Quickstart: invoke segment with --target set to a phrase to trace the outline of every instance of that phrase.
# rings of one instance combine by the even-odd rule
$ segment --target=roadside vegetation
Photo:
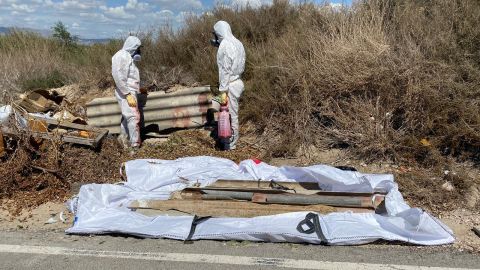
[[[145,47],[140,65],[143,79],[161,86],[177,84],[191,85],[196,83],[216,85],[217,81],[215,49],[209,45],[213,24],[221,19],[229,22],[235,35],[244,43],[247,53],[247,67],[244,77],[246,88],[241,105],[241,118],[244,123],[252,123],[267,152],[266,157],[284,157],[307,153],[313,145],[318,149],[338,148],[347,149],[357,158],[367,161],[389,161],[414,164],[424,168],[437,168],[444,169],[449,160],[466,161],[478,167],[480,163],[480,30],[480,2],[475,0],[449,0],[427,1],[405,0],[361,0],[351,7],[339,9],[308,4],[294,6],[279,0],[272,5],[256,9],[235,10],[219,7],[205,15],[189,18],[181,30],[159,29],[157,33],[140,33]],[[15,32],[0,38],[0,89],[9,93],[16,93],[38,88],[56,87],[73,83],[98,87],[112,86],[110,58],[122,45],[122,40],[113,40],[108,43],[89,46],[78,45],[74,40],[65,41],[66,33],[55,38],[44,38],[32,33]]]

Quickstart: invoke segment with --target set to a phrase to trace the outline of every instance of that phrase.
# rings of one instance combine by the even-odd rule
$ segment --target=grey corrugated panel
[[[159,131],[172,128],[183,128],[198,127],[203,125],[206,119],[206,113],[211,104],[210,93],[210,89],[207,85],[206,87],[199,87],[183,89],[172,93],[156,92],[149,94],[144,110],[144,118],[145,126],[151,129]],[[89,125],[106,128],[112,133],[120,133],[121,110],[112,92],[112,97],[100,98],[94,100],[87,104],[87,115]],[[139,103],[146,102],[140,98]]]
[[[173,121],[158,121],[154,122],[146,123],[146,132],[157,132],[168,129],[173,128],[190,128],[201,127],[205,121],[205,117],[191,117],[187,119],[177,119]],[[110,133],[115,134],[120,133],[120,123],[102,126],[101,128],[108,129]]]
[[[148,95],[148,99],[143,111],[147,112],[152,111],[165,110],[173,110],[179,108],[194,108],[200,106],[209,106],[210,102],[207,97],[202,94],[197,94],[180,96],[164,98],[155,98],[154,93]],[[97,117],[104,117],[112,115],[118,115],[121,111],[115,98],[115,103],[109,102],[111,103],[102,102],[102,105],[91,103],[87,104],[87,111],[89,119]]]
[[[194,87],[190,88],[180,89],[174,92],[168,93],[166,93],[162,91],[149,93],[149,97],[148,98],[149,100],[154,99],[158,99],[173,98],[183,96],[189,96],[197,94],[208,93],[210,93],[210,87],[208,86],[203,86],[199,87]],[[91,106],[95,106],[104,105],[112,103],[113,99],[115,101],[117,100],[113,97],[114,93],[112,91],[112,97],[109,97],[97,98],[93,100],[86,105]]]

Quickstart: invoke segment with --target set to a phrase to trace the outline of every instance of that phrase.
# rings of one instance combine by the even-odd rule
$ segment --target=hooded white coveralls
[[[214,30],[220,42],[217,54],[217,63],[219,71],[219,91],[223,92],[227,91],[229,100],[228,103],[229,111],[231,116],[232,134],[230,142],[230,149],[235,149],[239,136],[239,122],[238,118],[239,104],[240,97],[244,90],[244,85],[241,76],[244,71],[246,58],[245,50],[242,43],[238,39],[233,36],[230,25],[224,21],[218,21],[214,26]]]
[[[129,36],[124,43],[123,48],[116,53],[112,58],[112,73],[116,86],[115,95],[122,111],[121,134],[128,137],[132,147],[137,147],[141,145],[140,132],[140,113],[138,107],[138,100],[137,95],[140,90],[140,77],[139,70],[133,60],[133,53],[141,46],[141,42],[137,37]],[[130,107],[126,99],[126,94],[131,94],[137,101],[137,107]]]

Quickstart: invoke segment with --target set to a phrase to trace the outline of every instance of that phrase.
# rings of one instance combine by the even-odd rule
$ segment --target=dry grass
[[[222,18],[231,23],[234,33],[245,45],[248,58],[244,78],[247,87],[243,97],[241,115],[243,123],[251,122],[264,137],[271,156],[294,156],[302,146],[347,147],[359,157],[368,160],[388,159],[398,161],[418,162],[426,167],[441,163],[448,156],[480,162],[480,49],[480,28],[476,27],[480,19],[480,3],[475,0],[450,0],[428,1],[402,0],[364,0],[347,9],[338,10],[306,4],[295,7],[280,0],[270,6],[257,9],[234,10],[218,8],[203,16],[188,19],[184,28],[177,32],[160,28],[157,39],[150,32],[141,36],[145,46],[143,61],[139,64],[144,78],[165,88],[172,84],[217,83],[215,49],[208,44],[214,22]],[[121,41],[113,41],[109,44],[86,47],[66,48],[53,41],[29,34],[16,33],[10,36],[0,38],[0,88],[7,90],[23,91],[28,86],[52,81],[108,84],[110,80],[110,58],[121,45]],[[424,137],[433,145],[427,148],[419,144]]]
[[[480,161],[480,50],[480,30],[475,25],[480,18],[480,3],[474,0],[422,2],[410,0],[394,1],[367,0],[341,11],[310,5],[292,6],[283,1],[277,1],[271,6],[255,10],[249,9],[238,11],[220,8],[205,16],[190,19],[184,29],[178,33],[162,32],[160,39],[145,50],[155,58],[155,62],[183,71],[177,75],[191,74],[198,82],[209,83],[216,81],[215,50],[208,45],[212,24],[221,18],[230,22],[236,36],[244,42],[248,57],[244,77],[247,86],[242,105],[241,115],[244,122],[249,121],[256,125],[259,133],[269,137],[271,156],[297,155],[299,146],[348,147],[360,157],[369,160],[388,159],[398,161],[418,162],[423,165],[430,166],[443,162],[445,155]],[[419,141],[425,137],[433,146],[424,148]],[[163,72],[152,72],[154,78]],[[145,68],[152,71],[147,62]]]

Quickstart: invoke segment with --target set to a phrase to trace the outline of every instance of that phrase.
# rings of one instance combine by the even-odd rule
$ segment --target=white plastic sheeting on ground
[[[7,123],[12,113],[12,107],[9,105],[4,106],[0,107],[0,124],[2,124]]]
[[[27,128],[27,121],[23,115],[17,111],[13,109],[11,105],[0,106],[0,125],[8,125],[14,123],[15,123],[21,128]],[[54,119],[49,114],[43,113],[29,113],[29,115],[35,116],[41,118],[50,119]]]
[[[160,160],[135,160],[127,162],[125,167],[127,180],[123,185],[99,184],[90,184],[82,186],[78,197],[69,204],[76,215],[73,227],[67,230],[66,233],[83,234],[121,233],[153,238],[190,239],[240,240],[341,245],[352,245],[372,242],[380,239],[405,242],[422,245],[436,245],[453,243],[454,238],[451,230],[435,218],[418,208],[410,208],[404,201],[391,174],[363,174],[358,172],[346,171],[324,165],[318,165],[307,167],[276,167],[263,163],[257,164],[251,160],[242,161],[239,165],[229,160],[211,157],[190,157],[172,161]],[[199,222],[192,216],[170,216],[166,215],[150,217],[131,211],[127,207],[131,201],[145,199],[168,199],[171,193],[196,184],[204,186],[212,183],[219,179],[228,180],[247,180],[317,182],[322,189],[329,191],[342,191],[371,192],[381,190],[387,191],[386,202],[387,214],[341,212],[323,215],[317,213],[297,212],[251,218],[210,218]]]

